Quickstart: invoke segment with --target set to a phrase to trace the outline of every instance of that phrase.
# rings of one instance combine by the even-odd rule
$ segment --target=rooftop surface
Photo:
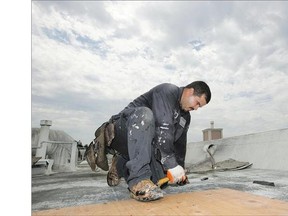
[[[122,178],[120,185],[113,187],[109,187],[106,182],[106,178],[107,172],[102,171],[92,172],[89,166],[77,167],[77,171],[73,172],[54,173],[48,176],[44,175],[38,175],[32,176],[32,212],[51,209],[92,204],[108,203],[112,201],[126,200],[130,199],[125,181]],[[163,189],[164,194],[173,194],[225,188],[231,189],[278,200],[284,201],[288,203],[288,172],[283,171],[256,169],[252,167],[241,170],[229,171],[212,171],[201,174],[190,173],[188,176],[190,183],[183,186],[169,186]],[[255,181],[262,181],[270,183],[274,183],[274,186],[263,184],[255,183]]]

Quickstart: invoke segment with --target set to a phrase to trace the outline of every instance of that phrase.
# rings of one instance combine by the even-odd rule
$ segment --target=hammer
[[[158,181],[156,185],[159,187],[160,187],[169,182],[171,180],[167,177],[165,177],[159,180]],[[176,183],[179,185],[181,185],[181,186],[186,184],[189,183],[188,177],[186,176],[185,175],[185,179],[184,179],[180,182]]]

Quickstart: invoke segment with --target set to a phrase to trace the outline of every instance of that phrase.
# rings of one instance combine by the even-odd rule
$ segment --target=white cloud
[[[288,127],[287,115],[288,111],[285,102],[288,98],[286,91],[288,68],[287,62],[288,54],[287,2],[157,2],[130,2],[68,1],[56,2],[38,1],[32,3],[32,127],[39,127],[40,120],[48,118],[54,122],[52,127],[60,128],[76,139],[88,143],[96,128],[112,115],[120,111],[133,99],[158,84],[166,81],[182,86],[199,79],[207,81],[212,91],[212,100],[207,107],[192,113],[192,119],[188,141],[202,140],[202,130],[210,126],[210,121],[214,119],[216,127],[222,127],[224,136],[229,136]]]

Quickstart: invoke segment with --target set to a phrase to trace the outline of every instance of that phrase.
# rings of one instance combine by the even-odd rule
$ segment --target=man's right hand
[[[177,166],[171,169],[168,169],[167,174],[168,179],[169,177],[169,183],[175,184],[178,183],[178,184],[184,182],[188,181],[187,180],[187,175],[186,177],[185,172],[183,168],[179,165],[177,165]]]

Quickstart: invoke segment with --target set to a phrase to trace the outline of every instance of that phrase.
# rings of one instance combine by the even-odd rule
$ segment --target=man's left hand
[[[185,175],[185,179],[184,177],[183,180],[177,183],[180,187],[181,186],[185,185],[189,183],[188,177]]]

